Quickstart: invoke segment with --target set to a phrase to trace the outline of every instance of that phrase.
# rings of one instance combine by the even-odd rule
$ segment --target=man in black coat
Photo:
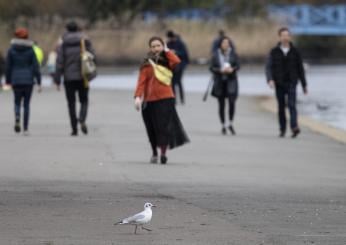
[[[268,84],[271,88],[275,88],[278,105],[278,113],[280,128],[280,137],[284,137],[286,132],[286,116],[285,112],[286,104],[286,99],[290,115],[290,125],[292,132],[292,136],[293,138],[297,137],[300,132],[298,121],[296,105],[297,92],[296,88],[299,80],[302,85],[304,94],[308,93],[303,63],[300,52],[298,50],[291,42],[291,35],[288,28],[281,28],[278,33],[280,41],[277,46],[270,51],[266,66],[266,75]]]
[[[185,44],[182,40],[179,35],[178,35],[172,31],[168,31],[167,34],[168,41],[167,43],[167,47],[175,52],[175,54],[179,57],[181,61],[175,68],[173,72],[172,85],[175,96],[176,94],[176,86],[177,88],[178,86],[181,103],[184,104],[185,102],[185,95],[183,86],[182,81],[183,74],[186,68],[190,61],[188,52],[187,48]]]

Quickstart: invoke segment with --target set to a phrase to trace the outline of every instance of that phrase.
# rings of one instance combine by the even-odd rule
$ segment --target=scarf
[[[230,61],[230,55],[232,50],[231,48],[227,50],[225,54],[220,50],[222,49],[218,49],[218,55],[220,67],[220,69],[225,69],[223,68],[229,67],[231,66]],[[227,80],[228,75],[227,74],[223,74],[222,77],[223,80]]]

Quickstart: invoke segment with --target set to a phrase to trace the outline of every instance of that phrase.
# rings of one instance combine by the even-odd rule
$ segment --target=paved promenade
[[[63,94],[47,88],[42,94],[34,94],[32,105],[31,136],[15,135],[13,131],[12,93],[0,93],[0,245],[58,245],[175,244],[296,245],[346,245],[346,145],[302,127],[302,136],[295,140],[277,138],[276,116],[262,109],[255,97],[241,97],[238,102],[235,128],[239,134],[235,137],[221,135],[217,114],[216,102],[212,98],[206,103],[201,102],[201,94],[189,94],[186,106],[178,108],[181,119],[192,141],[189,145],[169,152],[169,162],[167,166],[149,164],[150,150],[140,114],[133,109],[132,92],[113,90],[95,90],[91,92],[89,121],[90,135],[70,138],[66,102]],[[117,220],[142,209],[147,200],[159,206],[154,210],[153,222],[149,225],[153,232],[141,231],[139,235],[133,235],[133,227],[115,227],[111,225]]]

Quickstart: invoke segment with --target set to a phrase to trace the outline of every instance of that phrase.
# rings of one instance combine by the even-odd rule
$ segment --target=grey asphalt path
[[[298,245],[303,244],[346,245],[346,146],[304,128],[301,136],[296,141],[289,138],[279,139],[277,133],[276,116],[260,109],[256,98],[242,96],[238,102],[235,126],[238,133],[236,137],[220,135],[216,104],[212,98],[206,103],[201,103],[201,94],[189,94],[186,107],[178,106],[178,111],[191,140],[190,144],[169,153],[169,164],[165,166],[149,164],[150,151],[140,114],[133,109],[132,92],[112,90],[91,90],[89,122],[90,135],[70,138],[66,103],[63,92],[47,89],[41,94],[34,94],[32,106],[31,136],[15,135],[13,131],[12,104],[12,93],[0,93],[0,245],[37,245],[160,244],[279,244]],[[139,235],[132,235],[133,227],[113,227],[114,221],[141,210],[147,200],[157,205],[150,228],[153,232],[141,231]]]

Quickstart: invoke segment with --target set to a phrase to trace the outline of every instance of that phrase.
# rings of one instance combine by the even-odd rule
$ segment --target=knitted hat
[[[25,28],[17,28],[14,34],[16,38],[23,39],[28,39],[29,35],[28,30]]]

